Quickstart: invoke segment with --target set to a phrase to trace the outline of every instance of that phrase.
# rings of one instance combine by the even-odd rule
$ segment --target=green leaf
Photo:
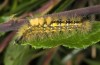
[[[56,47],[60,45],[62,45],[66,47],[73,48],[85,48],[96,43],[100,41],[100,22],[94,22],[92,28],[93,29],[89,32],[84,34],[75,32],[70,33],[66,34],[61,34],[56,36],[55,34],[52,38],[53,39],[49,38],[46,38],[42,40],[34,40],[28,41],[26,42],[24,41],[20,44],[25,45],[30,45],[35,48],[51,48]]]
[[[4,65],[27,65],[32,58],[33,52],[35,50],[32,49],[28,46],[24,46],[18,45],[10,44],[6,50],[5,52],[7,53],[4,55]],[[24,61],[24,62],[23,63],[23,61]]]

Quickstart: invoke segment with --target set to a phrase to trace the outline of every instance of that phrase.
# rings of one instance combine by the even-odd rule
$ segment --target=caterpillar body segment
[[[52,18],[51,17],[47,17],[46,20],[46,24],[49,25],[51,24],[52,20]]]

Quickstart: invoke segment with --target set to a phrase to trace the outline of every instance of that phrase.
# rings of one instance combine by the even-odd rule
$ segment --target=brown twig
[[[45,17],[49,16],[56,17],[54,16],[59,17],[64,16],[68,17],[79,16],[85,16],[83,15],[87,16],[86,15],[94,14],[98,14],[99,13],[100,15],[100,5],[95,5],[97,6],[93,6],[82,8],[77,9],[63,12],[57,13],[52,14],[44,16]]]
[[[70,60],[69,59],[65,65],[73,65],[73,63],[71,59]]]
[[[0,43],[0,53],[3,51],[8,44],[12,39],[16,33],[16,31],[12,32],[1,42],[3,43]]]
[[[75,65],[80,65],[80,64],[85,57],[83,52],[82,52],[78,54],[77,53],[75,61]]]
[[[17,30],[20,26],[28,21],[27,19],[18,19],[20,20],[15,21],[17,20],[11,20],[6,23],[1,23],[0,26],[0,32],[5,32],[15,30]]]
[[[86,16],[87,15],[100,13],[100,5],[95,5],[97,6],[94,6],[83,8],[72,10],[58,13],[50,14],[42,16],[45,18],[49,16],[52,17],[58,17],[58,18],[62,16],[70,17],[77,16],[84,16],[85,15]],[[0,32],[5,32],[13,30],[17,30],[21,25],[27,21],[29,20],[27,19],[22,19],[18,20],[14,21],[16,20],[10,20],[9,25],[7,24],[9,23],[4,23],[0,24]],[[14,22],[15,22],[15,23],[14,24]]]
[[[42,12],[44,13],[41,13],[41,15],[47,14],[47,12],[48,12],[58,4],[61,0],[52,0],[48,1],[45,5],[45,6],[42,7],[36,11],[37,13]],[[44,10],[45,8],[46,10],[47,11],[43,12]]]
[[[8,4],[9,0],[4,0],[4,1],[0,6],[0,10],[1,10]]]
[[[96,51],[97,51],[95,46],[92,46],[91,51],[91,56],[93,59],[96,58]]]
[[[45,57],[41,65],[49,65],[50,62],[54,54],[57,50],[59,48],[52,48],[52,50],[51,48]]]

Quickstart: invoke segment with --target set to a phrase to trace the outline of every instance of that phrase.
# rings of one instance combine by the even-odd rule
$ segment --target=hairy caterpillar
[[[54,17],[49,16],[45,17],[41,17],[29,19],[28,24],[24,24],[18,31],[17,38],[18,36],[19,40],[26,41],[32,40],[36,41],[46,39],[52,39],[57,36],[58,38],[59,34],[61,37],[61,34],[65,35],[67,38],[67,34],[74,33],[72,32],[87,33],[89,30],[90,32],[91,26],[91,24],[89,20],[84,20],[81,16],[75,17],[64,17],[66,16]]]

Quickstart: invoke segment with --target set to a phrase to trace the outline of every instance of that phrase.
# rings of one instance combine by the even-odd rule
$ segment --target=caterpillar
[[[46,16],[47,17],[40,16],[42,17],[38,17],[29,19],[27,24],[25,24],[22,26],[21,27],[18,31],[17,36],[19,40],[25,41],[34,40],[34,41],[46,39],[50,38],[48,39],[53,39],[53,38],[62,34],[66,36],[68,36],[65,34],[74,33],[72,32],[86,33],[91,30],[91,24],[89,20],[85,19],[81,16],[73,17],[68,17],[62,16],[58,17]]]

